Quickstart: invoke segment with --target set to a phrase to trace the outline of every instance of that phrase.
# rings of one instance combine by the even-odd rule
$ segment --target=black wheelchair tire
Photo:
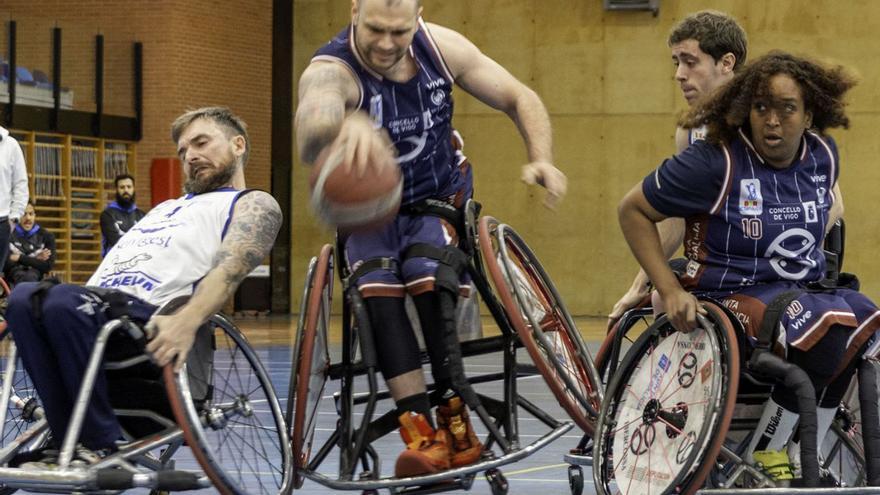
[[[287,422],[290,432],[295,488],[301,487],[305,478],[297,472],[307,468],[315,429],[315,416],[327,378],[327,372],[330,362],[327,343],[327,327],[332,294],[333,272],[333,247],[325,244],[317,258],[310,263],[297,333],[297,341],[294,351],[287,406]],[[319,375],[315,376],[316,366]],[[316,377],[317,383],[311,380]]]

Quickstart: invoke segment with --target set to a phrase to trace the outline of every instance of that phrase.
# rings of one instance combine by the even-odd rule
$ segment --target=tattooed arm
[[[322,149],[333,141],[340,132],[347,109],[353,108],[360,99],[360,90],[351,74],[342,64],[326,61],[315,61],[309,65],[300,78],[298,91],[299,95],[299,102],[294,121],[296,138],[301,159],[308,164],[313,163]]]
[[[265,257],[271,249],[282,222],[282,215],[279,205],[271,195],[262,191],[252,191],[242,196],[236,203],[226,235],[214,260],[214,266],[201,281],[191,299],[175,314],[168,316],[154,316],[149,323],[157,332],[146,348],[152,354],[155,362],[161,366],[173,361],[176,370],[180,370],[193,343],[196,331],[201,324],[218,311],[233,294],[242,281]]]
[[[295,131],[300,156],[303,162],[312,165],[324,148],[335,141],[344,149],[344,164],[347,169],[355,168],[361,176],[368,165],[381,168],[391,163],[391,142],[384,130],[377,131],[365,112],[355,111],[362,97],[360,88],[351,72],[339,63],[318,60],[314,62],[304,71],[299,83],[299,102],[295,119]]]

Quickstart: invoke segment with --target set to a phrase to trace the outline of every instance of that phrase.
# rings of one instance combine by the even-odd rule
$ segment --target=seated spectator
[[[23,215],[13,230],[10,241],[10,253],[5,263],[4,274],[7,281],[13,285],[23,282],[42,280],[53,268],[56,257],[56,250],[55,239],[52,233],[42,228],[36,222],[35,208],[32,202],[28,202]]]
[[[131,227],[145,216],[145,212],[139,209],[136,204],[136,196],[134,182],[134,177],[128,174],[116,175],[115,181],[116,193],[116,200],[108,204],[101,214],[100,221],[102,236],[102,258],[108,252]]]

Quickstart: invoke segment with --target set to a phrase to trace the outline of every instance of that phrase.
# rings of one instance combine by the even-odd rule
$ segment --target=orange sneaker
[[[395,477],[409,477],[433,473],[450,468],[450,447],[451,439],[448,432],[444,430],[434,431],[423,414],[406,412],[398,417],[401,426],[400,433],[402,438],[407,445],[407,449],[397,458],[395,469]]]
[[[448,400],[447,405],[438,406],[436,415],[438,428],[438,432],[445,431],[449,433],[452,443],[450,463],[452,467],[460,467],[474,463],[479,459],[483,450],[483,446],[474,432],[468,413],[460,397],[454,396]]]

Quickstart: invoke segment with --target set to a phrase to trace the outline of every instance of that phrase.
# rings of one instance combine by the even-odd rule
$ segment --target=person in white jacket
[[[29,198],[26,167],[23,153],[19,144],[15,138],[11,136],[7,129],[0,127],[0,226],[6,223],[8,228],[0,228],[0,267],[4,264],[9,251],[9,243],[11,232],[23,214]]]

